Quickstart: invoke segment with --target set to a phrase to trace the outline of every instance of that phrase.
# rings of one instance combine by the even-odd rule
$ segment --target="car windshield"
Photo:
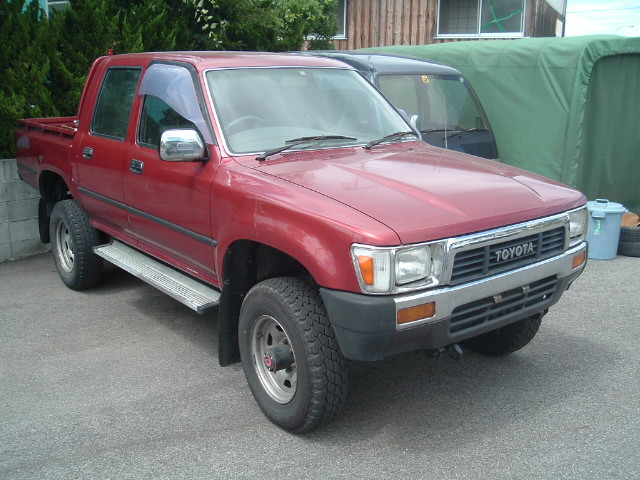
[[[379,76],[380,89],[394,105],[403,110],[410,116],[418,115],[417,127],[423,132],[429,132],[461,130],[485,130],[489,128],[466,84],[464,77],[457,75],[428,75],[383,75]]]
[[[218,119],[229,151],[235,154],[248,154],[277,149],[293,139],[308,137],[326,137],[321,140],[297,145],[291,149],[326,147],[367,143],[395,132],[409,130],[408,125],[391,105],[362,77],[355,71],[337,68],[301,68],[280,67],[276,68],[246,68],[213,70],[206,72],[206,78]],[[389,141],[401,141],[414,138],[409,136],[395,138]]]

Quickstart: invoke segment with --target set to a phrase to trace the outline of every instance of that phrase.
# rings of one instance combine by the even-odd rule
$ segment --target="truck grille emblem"
[[[505,261],[516,258],[533,253],[534,253],[534,247],[532,241],[523,244],[502,249],[496,251],[496,261],[500,262]]]

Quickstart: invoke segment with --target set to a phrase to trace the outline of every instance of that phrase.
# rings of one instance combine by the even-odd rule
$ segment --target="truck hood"
[[[557,213],[582,205],[586,200],[582,194],[568,187],[532,173],[496,162],[429,146],[420,141],[380,146],[367,150],[361,147],[283,153],[258,164],[253,158],[251,166],[262,172],[302,186],[368,215],[395,231],[403,244],[414,243],[461,235],[517,223]]]

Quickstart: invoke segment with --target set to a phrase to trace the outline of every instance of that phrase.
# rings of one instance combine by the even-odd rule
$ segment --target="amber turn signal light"
[[[580,266],[585,263],[586,257],[586,252],[583,251],[583,252],[573,258],[572,264],[572,268],[574,269]]]
[[[418,306],[402,309],[397,312],[397,324],[404,324],[431,317],[435,316],[435,302],[431,302],[431,303],[419,305]]]
[[[367,285],[374,285],[374,262],[372,257],[368,256],[361,255],[357,258],[363,280]]]

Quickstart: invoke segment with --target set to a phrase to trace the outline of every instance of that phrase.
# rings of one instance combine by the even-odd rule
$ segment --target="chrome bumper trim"
[[[432,317],[397,326],[397,330],[404,330],[428,323],[435,322],[448,318],[456,307],[491,296],[500,294],[511,289],[525,286],[533,282],[549,276],[555,276],[560,279],[568,276],[584,268],[585,263],[573,270],[572,266],[573,258],[577,255],[586,251],[586,243],[582,243],[564,252],[560,255],[531,265],[483,279],[452,287],[439,288],[412,294],[408,294],[395,297],[396,315],[399,310],[432,302],[436,303],[436,314]]]

